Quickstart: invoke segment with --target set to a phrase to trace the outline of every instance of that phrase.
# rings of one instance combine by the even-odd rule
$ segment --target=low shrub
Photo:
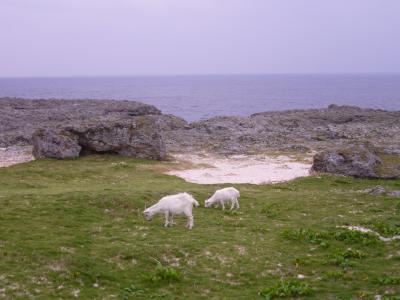
[[[348,250],[338,252],[334,254],[331,255],[328,261],[331,264],[345,268],[353,266],[355,264],[350,260],[355,259],[359,260],[366,257],[366,254],[359,250],[347,249]]]
[[[154,283],[165,282],[171,282],[178,281],[182,278],[181,277],[180,273],[175,269],[171,267],[165,266],[164,266],[160,263],[159,263],[156,268],[154,273],[146,277],[147,280]]]
[[[396,285],[400,284],[400,277],[396,276],[397,277],[389,276],[383,276],[375,279],[375,280],[378,284],[385,285]]]
[[[271,287],[266,288],[260,291],[258,294],[268,300],[276,298],[293,297],[304,296],[312,294],[313,290],[309,286],[307,283],[297,281],[293,280],[281,280],[280,282]]]

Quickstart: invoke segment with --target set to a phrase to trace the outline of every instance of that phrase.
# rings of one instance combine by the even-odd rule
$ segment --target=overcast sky
[[[0,0],[0,76],[135,75],[180,74],[279,73],[353,73],[400,72],[400,0],[170,0]]]

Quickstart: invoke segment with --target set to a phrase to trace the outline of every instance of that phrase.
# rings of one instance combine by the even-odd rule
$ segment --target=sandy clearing
[[[300,177],[309,176],[309,172],[312,164],[312,159],[311,155],[300,162],[296,158],[284,155],[278,156],[254,155],[237,155],[226,157],[219,157],[208,154],[201,153],[199,154],[177,154],[173,156],[177,163],[179,169],[166,171],[166,174],[178,176],[189,182],[204,184],[239,183],[264,184],[271,183],[277,183],[291,180]],[[34,160],[32,153],[32,147],[22,147],[17,146],[6,148],[0,148],[0,167],[5,167]],[[190,163],[187,169],[182,170],[182,163],[186,163]]]
[[[30,161],[34,160],[34,158],[32,154],[32,147],[30,146],[12,146],[14,147],[4,148],[0,148],[0,168],[3,167],[7,167],[13,165]]]
[[[300,162],[293,157],[281,155],[276,157],[259,155],[238,155],[227,157],[218,157],[206,154],[198,154],[186,155],[180,154],[173,157],[179,162],[189,162],[195,166],[185,170],[169,170],[166,174],[178,176],[189,182],[201,184],[243,183],[259,184],[276,183],[287,181],[300,177],[309,176],[310,170],[312,163],[311,156],[306,160]],[[206,165],[210,167],[203,167]]]

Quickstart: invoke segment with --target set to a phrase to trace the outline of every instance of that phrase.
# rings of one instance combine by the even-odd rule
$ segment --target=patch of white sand
[[[276,156],[278,157],[257,155],[238,155],[227,157],[218,157],[207,155],[194,154],[192,155],[174,155],[175,159],[182,162],[189,162],[195,166],[185,170],[172,170],[167,172],[167,174],[177,176],[182,178],[189,182],[204,184],[241,183],[261,184],[276,183],[287,181],[300,177],[310,176],[311,158],[309,160],[300,162],[291,156]]]
[[[34,160],[34,158],[32,154],[32,147],[28,146],[13,146],[15,147],[4,148],[0,148],[0,167],[7,167],[9,166]]]

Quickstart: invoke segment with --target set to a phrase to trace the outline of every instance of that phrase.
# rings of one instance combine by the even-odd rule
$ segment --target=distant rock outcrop
[[[377,154],[372,148],[365,145],[355,145],[350,147],[326,150],[316,154],[314,158],[312,169],[313,171],[320,172],[351,176],[362,178],[377,178],[381,177],[378,171],[378,167],[383,163]]]
[[[106,123],[110,120],[130,120],[138,116],[149,115],[161,115],[161,112],[154,106],[134,101],[96,100],[89,100],[41,99],[34,100],[17,98],[0,98],[0,147],[6,147],[16,145],[32,145],[32,137],[34,132],[39,129],[54,129],[58,127],[74,126],[91,121],[91,125],[100,122]]]
[[[400,111],[387,111],[375,109],[364,109],[356,107],[331,105],[324,109],[291,110],[257,113],[246,117],[232,116],[222,116],[190,123],[181,118],[171,115],[164,115],[154,106],[132,101],[96,100],[30,100],[14,98],[0,98],[0,147],[32,145],[34,136],[38,156],[50,153],[55,156],[73,155],[78,148],[65,152],[60,148],[70,146],[77,139],[81,155],[87,153],[114,153],[118,154],[161,158],[165,156],[163,142],[168,153],[209,152],[222,155],[245,154],[257,154],[269,152],[304,152],[325,150],[334,148],[345,149],[354,144],[367,142],[379,149],[379,153],[395,156],[400,154]],[[362,167],[364,158],[355,154],[349,156],[331,152],[323,154],[326,159],[337,161],[338,166],[328,165],[324,167],[339,173],[360,173],[360,176],[375,177],[373,167]],[[378,163],[372,152],[367,158]],[[50,129],[54,132],[34,132],[40,129]],[[44,133],[48,138],[41,137]]]
[[[191,123],[184,126],[176,126],[163,129],[168,151],[176,152],[187,151],[207,151],[225,154],[262,153],[268,151],[301,151],[330,149],[334,146],[346,146],[354,143],[367,141],[379,147],[392,153],[400,153],[400,111],[388,111],[372,109],[364,109],[356,107],[331,105],[329,108],[321,109],[296,110],[265,112],[245,117],[234,116],[218,117]]]

